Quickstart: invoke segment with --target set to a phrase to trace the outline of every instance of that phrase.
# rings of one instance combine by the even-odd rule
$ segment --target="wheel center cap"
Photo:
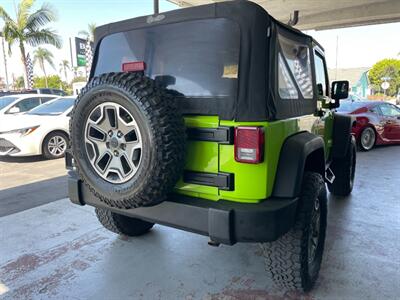
[[[118,148],[119,144],[118,138],[114,137],[112,137],[110,141],[110,146],[115,149],[116,148]]]

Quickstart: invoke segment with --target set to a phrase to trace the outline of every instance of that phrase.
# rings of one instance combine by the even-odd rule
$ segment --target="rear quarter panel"
[[[356,119],[356,123],[352,131],[358,141],[360,137],[362,132],[366,127],[373,127],[376,133],[376,144],[380,144],[384,143],[383,137],[384,127],[382,123],[380,122],[382,121],[380,116],[374,113],[370,112],[365,112],[367,113],[353,114],[353,115]]]
[[[330,123],[329,118],[323,119],[310,115],[272,122],[239,122],[220,120],[215,116],[186,116],[185,119],[186,126],[193,127],[216,128],[220,126],[232,127],[243,126],[259,126],[264,128],[264,159],[262,163],[256,164],[251,164],[236,162],[234,158],[234,145],[221,144],[210,142],[192,141],[188,141],[187,148],[187,159],[185,169],[201,172],[216,173],[221,172],[234,174],[235,187],[233,191],[220,190],[215,187],[185,183],[181,179],[177,184],[174,190],[178,193],[190,196],[202,198],[215,201],[221,199],[245,203],[258,203],[266,199],[271,196],[273,190],[281,149],[284,142],[288,137],[299,132],[308,131],[318,135],[324,136],[325,132],[325,123]],[[325,138],[327,143],[331,143],[331,135],[327,134]]]

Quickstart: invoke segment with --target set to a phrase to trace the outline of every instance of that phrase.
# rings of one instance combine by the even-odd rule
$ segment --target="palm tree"
[[[16,89],[23,89],[25,85],[24,77],[22,76],[17,77],[14,81],[13,88]]]
[[[83,30],[78,32],[78,35],[84,36],[86,40],[86,48],[85,52],[86,56],[86,63],[85,70],[86,76],[88,79],[88,69],[90,72],[92,61],[92,51],[91,46],[94,40],[94,34],[96,26],[96,24],[94,23],[89,23],[88,26],[88,30]]]
[[[94,23],[89,23],[88,26],[88,30],[82,30],[78,32],[78,35],[80,35],[84,37],[87,40],[91,42],[95,41],[94,40],[94,33],[96,26],[96,24]]]
[[[67,79],[67,70],[71,70],[70,69],[69,61],[67,60],[62,60],[60,64],[59,65],[60,69],[60,73],[64,71],[65,81],[69,81]]]
[[[56,20],[56,15],[54,10],[49,4],[45,3],[37,10],[33,12],[31,10],[35,0],[21,0],[16,11],[16,20],[12,19],[2,6],[0,6],[0,18],[4,20],[3,34],[9,46],[9,52],[11,55],[11,48],[15,43],[19,46],[21,56],[21,60],[24,66],[25,76],[25,87],[27,84],[27,79],[26,48],[26,44],[35,47],[44,44],[49,44],[61,49],[62,41],[59,35],[53,30],[44,26],[51,22]]]
[[[35,64],[39,64],[39,65],[43,72],[45,80],[46,88],[48,88],[47,74],[46,73],[45,66],[45,62],[46,62],[52,66],[54,70],[53,55],[49,50],[40,47],[34,51],[34,58],[33,63]]]

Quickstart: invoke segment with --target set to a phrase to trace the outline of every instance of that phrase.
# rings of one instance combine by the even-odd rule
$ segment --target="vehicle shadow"
[[[357,152],[364,153],[371,153],[375,151],[378,151],[382,149],[389,149],[395,147],[400,147],[400,144],[383,144],[381,145],[375,145],[371,150],[367,151],[359,150],[361,149],[357,148]]]
[[[40,155],[36,155],[38,156],[17,157],[7,156],[0,157],[0,162],[4,162],[21,163],[25,163],[43,161],[47,160],[47,159]]]
[[[0,190],[0,217],[2,217],[23,211],[61,199],[68,197],[67,188],[67,180],[65,175],[30,183]]]

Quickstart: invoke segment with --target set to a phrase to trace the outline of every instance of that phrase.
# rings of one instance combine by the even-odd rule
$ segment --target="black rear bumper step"
[[[76,204],[83,205],[87,204],[96,207],[109,209],[117,213],[136,218],[208,236],[213,242],[232,245],[238,242],[267,242],[276,240],[291,229],[294,223],[298,199],[274,199],[270,198],[258,204],[248,204],[222,200],[214,201],[199,198],[187,197],[173,194],[165,201],[154,206],[131,209],[121,209],[108,207],[90,192],[88,188],[80,181],[74,171],[69,171],[68,182],[69,196],[71,201]]]

